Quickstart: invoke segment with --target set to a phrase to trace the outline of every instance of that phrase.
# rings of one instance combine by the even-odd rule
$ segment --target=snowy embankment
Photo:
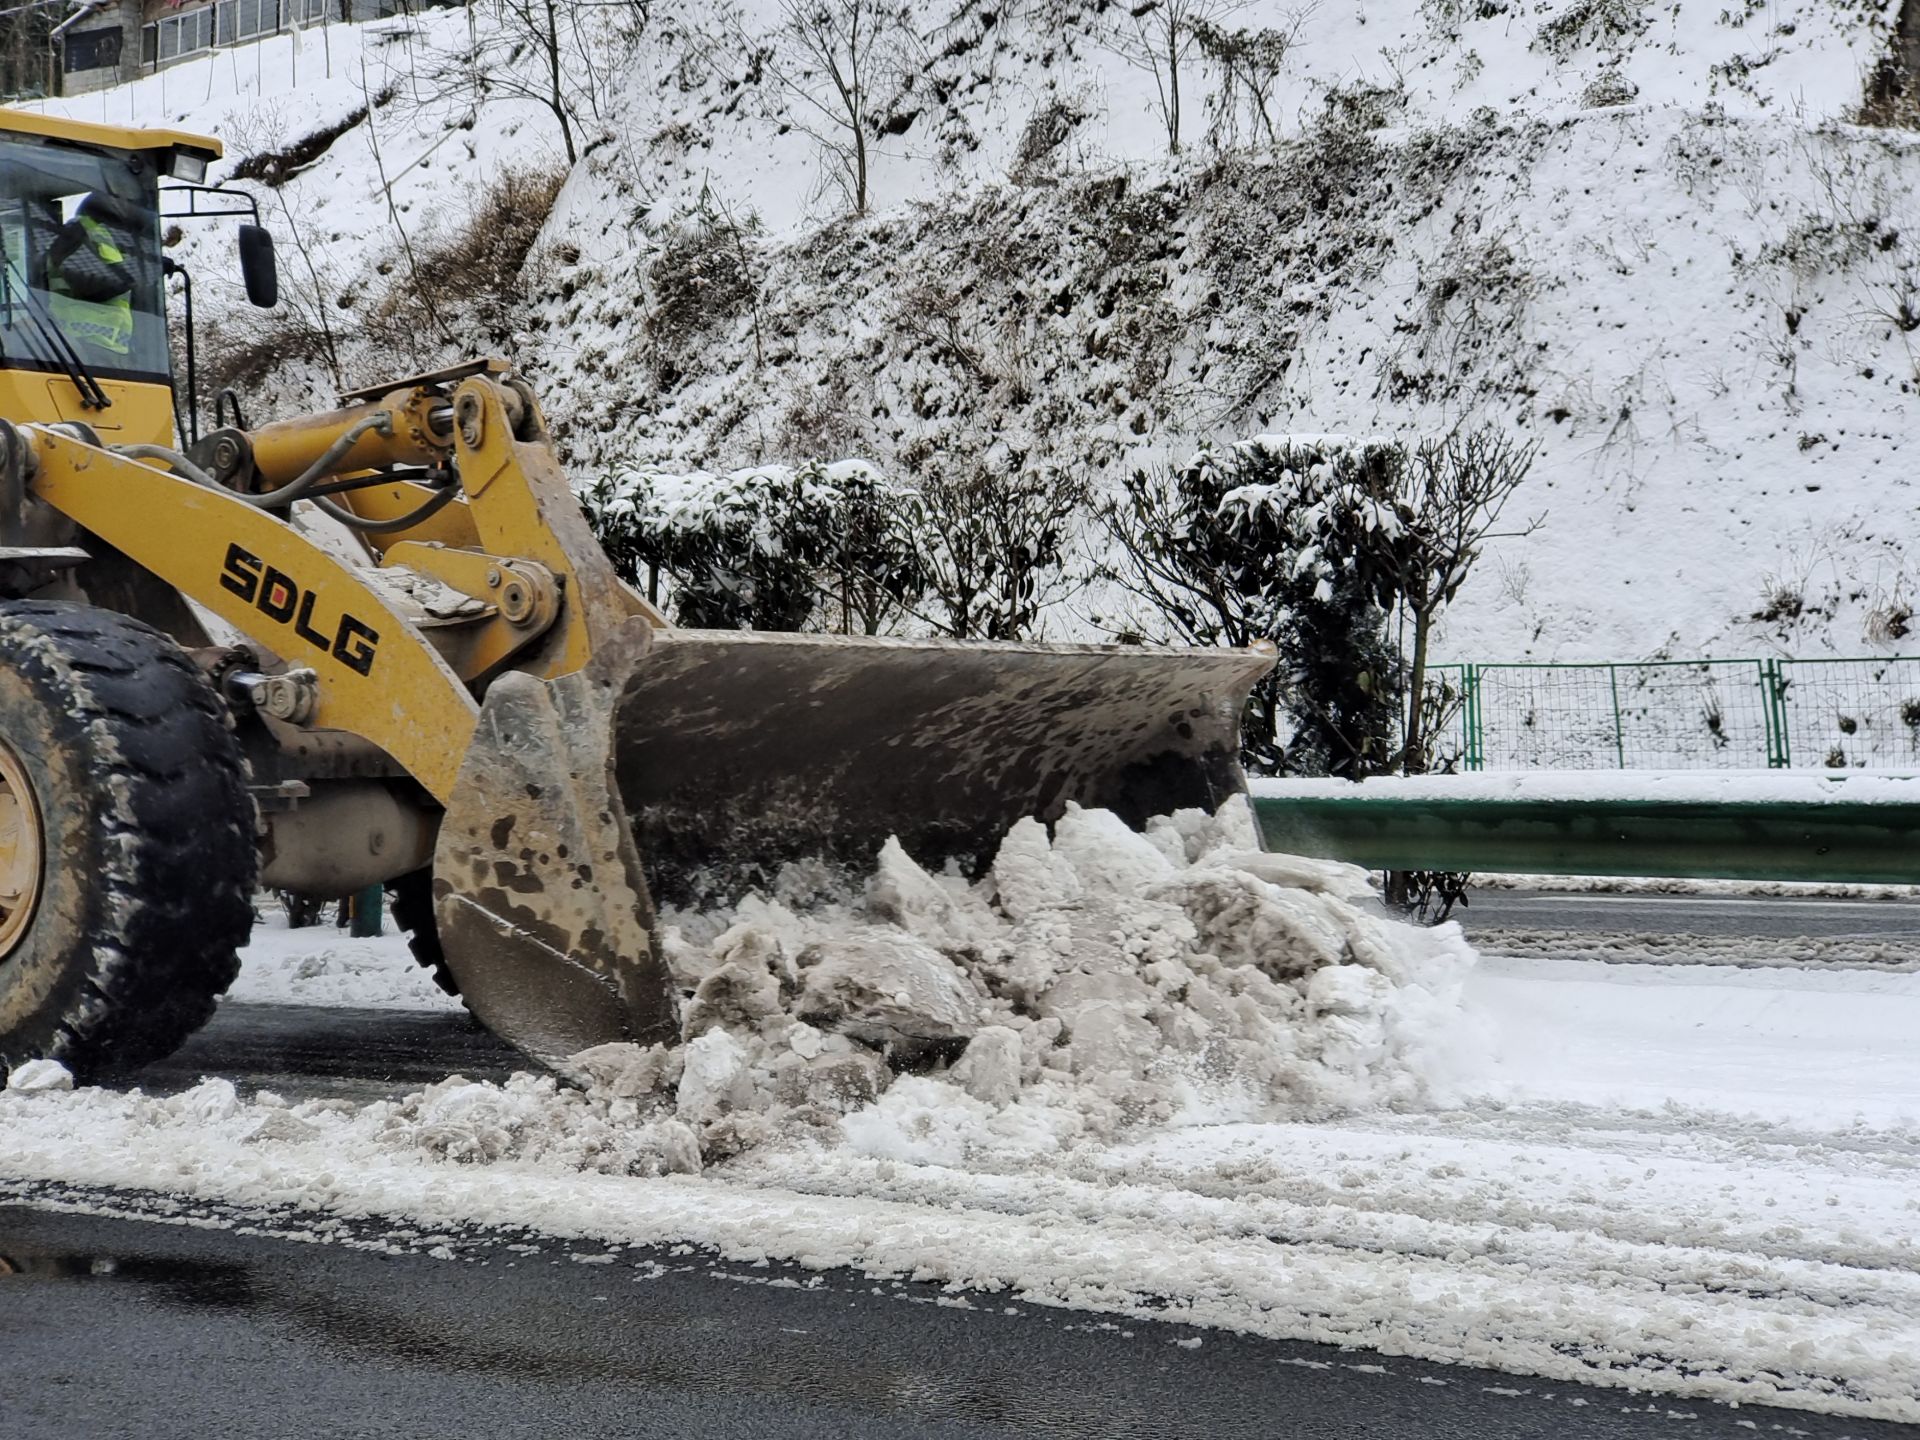
[[[776,1258],[926,1279],[1083,1310],[1162,1317],[1557,1378],[1920,1421],[1920,1066],[1920,976],[1587,965],[1497,957],[1474,967],[1455,930],[1410,932],[1349,901],[1352,872],[1236,850],[1237,828],[1161,827],[1151,841],[1130,840],[1089,814],[1055,841],[1021,829],[980,886],[934,879],[890,852],[863,901],[809,909],[790,898],[744,904],[725,927],[684,916],[671,954],[691,990],[689,1043],[672,1051],[594,1055],[584,1090],[527,1075],[496,1086],[452,1078],[423,1092],[364,1105],[240,1094],[218,1077],[171,1097],[101,1089],[0,1093],[0,1181],[152,1189],[210,1201],[345,1216],[401,1216],[431,1233],[494,1223],[619,1244],[695,1243],[740,1260]],[[872,1061],[877,1036],[923,1050],[915,1073],[892,1075]],[[357,965],[404,957],[393,940],[368,943]],[[335,972],[340,1000],[376,981]],[[851,984],[885,965],[901,987]],[[940,1013],[972,1039],[930,1033]],[[254,953],[287,953],[284,931]]]
[[[1184,147],[1171,157],[1154,79],[1128,39],[1128,8],[1085,0],[1008,8],[941,0],[916,7],[873,91],[870,213],[849,218],[811,103],[782,88],[777,4],[675,6],[596,71],[579,107],[607,131],[572,168],[538,244],[484,325],[461,320],[464,296],[438,297],[458,335],[392,321],[392,277],[457,234],[505,174],[566,169],[552,117],[505,86],[476,110],[457,57],[476,41],[500,47],[486,11],[446,10],[281,38],[44,107],[78,117],[221,133],[231,152],[214,176],[331,133],[277,185],[249,181],[281,243],[288,306],[338,342],[317,348],[273,332],[247,396],[250,416],[324,408],[335,389],[435,367],[464,349],[505,349],[534,376],[579,482],[637,460],[707,470],[857,457],[906,482],[955,465],[1073,471],[1108,489],[1131,472],[1266,430],[1412,436],[1489,418],[1542,447],[1510,516],[1545,523],[1492,549],[1452,609],[1437,652],[1451,659],[1889,653],[1910,648],[1917,573],[1907,553],[1913,396],[1912,295],[1920,267],[1920,147],[1909,129],[1853,124],[1900,7],[1891,0],[1464,3],[1388,0],[1358,8],[1263,0],[1226,8],[1272,66],[1256,106],[1205,53],[1186,66]],[[183,240],[210,327],[251,335],[223,228]],[[1061,603],[1045,619],[1056,637],[1098,633],[1085,604]]]

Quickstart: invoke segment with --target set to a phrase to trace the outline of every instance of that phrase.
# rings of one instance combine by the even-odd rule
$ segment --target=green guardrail
[[[1253,804],[1265,846],[1270,850],[1345,861],[1372,869],[1902,884],[1920,884],[1920,804],[1658,801],[1617,799],[1339,798],[1255,796]]]

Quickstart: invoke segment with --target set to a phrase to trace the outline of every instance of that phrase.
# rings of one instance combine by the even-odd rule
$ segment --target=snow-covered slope
[[[1159,93],[1117,6],[949,1],[922,7],[876,52],[869,215],[853,219],[817,134],[834,132],[778,75],[795,73],[770,35],[776,6],[709,2],[663,8],[622,70],[594,88],[595,132],[527,266],[510,342],[544,387],[552,416],[583,476],[632,458],[713,468],[858,454],[899,475],[967,462],[1074,469],[1100,482],[1215,440],[1270,430],[1427,433],[1464,418],[1501,420],[1542,447],[1517,508],[1542,528],[1496,548],[1458,604],[1441,643],[1448,657],[1486,659],[1899,650],[1919,582],[1904,551],[1910,506],[1901,445],[1920,379],[1909,339],[1920,319],[1920,137],[1847,124],[1889,39],[1891,0],[1839,3],[1583,0],[1386,0],[1371,6],[1206,5],[1224,27],[1285,51],[1255,105],[1197,48],[1184,63],[1183,149],[1171,157]],[[449,353],[425,325],[396,356],[391,325],[366,344],[352,337],[415,247],[452,232],[503,169],[556,163],[553,121],[524,99],[470,108],[430,79],[443,58],[490,24],[483,12],[430,12],[420,19],[304,36],[298,58],[284,39],[69,103],[71,113],[222,130],[240,155],[278,148],[390,91],[390,98],[272,197],[294,287],[318,288],[354,382]],[[271,400],[304,404],[332,378],[311,360],[266,378]],[[1071,611],[1051,628],[1088,634],[1092,621]]]

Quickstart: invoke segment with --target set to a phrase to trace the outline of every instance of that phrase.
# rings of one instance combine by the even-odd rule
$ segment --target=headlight
[[[191,184],[201,184],[205,182],[210,157],[205,153],[176,147],[171,153],[167,172],[170,177]]]

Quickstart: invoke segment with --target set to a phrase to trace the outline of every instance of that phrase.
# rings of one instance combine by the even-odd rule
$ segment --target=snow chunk
[[[1000,908],[1011,918],[1020,922],[1045,911],[1079,901],[1081,890],[1079,879],[1065,858],[1056,856],[1044,827],[1037,821],[1027,817],[1015,822],[1003,839],[991,868]]]
[[[990,907],[960,880],[944,881],[930,874],[907,855],[897,838],[889,837],[880,854],[875,873],[867,888],[867,905],[873,916],[913,933],[942,949],[960,949],[974,944],[997,928],[997,921]]]
[[[1020,1034],[1006,1026],[988,1026],[976,1033],[951,1072],[952,1077],[972,1098],[997,1106],[1005,1106],[1015,1099],[1020,1089],[1023,1066],[1023,1052]]]
[[[1174,869],[1165,852],[1110,811],[1088,810],[1070,803],[1054,830],[1053,854],[1069,865],[1087,894],[1130,895],[1172,874]]]
[[[741,1042],[725,1029],[714,1029],[692,1040],[685,1048],[684,1069],[677,1089],[676,1108],[680,1119],[695,1124],[707,1123],[750,1104],[753,1090],[748,1054]]]
[[[74,1089],[74,1077],[64,1065],[53,1059],[34,1059],[13,1068],[7,1076],[6,1090],[16,1093],[45,1093],[59,1091],[70,1091]]]
[[[811,948],[799,958],[805,983],[795,1013],[819,1027],[913,1055],[971,1037],[980,1024],[984,998],[955,962],[915,936],[870,926]]]
[[[760,964],[726,963],[709,972],[701,981],[683,1017],[682,1032],[685,1038],[692,1040],[717,1027],[756,1032],[782,1013],[779,989],[771,973]]]

